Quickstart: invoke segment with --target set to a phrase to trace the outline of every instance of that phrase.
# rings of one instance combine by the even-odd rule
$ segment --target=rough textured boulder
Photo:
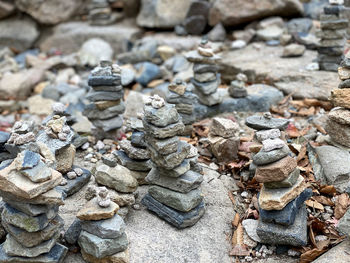
[[[179,0],[175,1],[169,0],[142,0],[141,5],[141,9],[139,14],[137,18],[137,24],[140,26],[150,28],[171,28],[180,23],[185,19],[186,15],[192,1],[184,0]]]
[[[64,21],[68,19],[75,14],[75,13],[79,8],[83,2],[82,0],[48,0],[44,1],[40,0],[16,0],[16,5],[20,10],[29,14],[36,20],[41,23],[46,24],[56,24]]]
[[[238,0],[233,1],[231,0],[216,0],[213,5],[210,11],[209,18],[209,25],[215,25],[220,22],[227,26],[232,26],[253,21],[253,20],[260,19],[266,17],[275,15],[286,16],[301,15],[303,12],[303,7],[300,1],[296,0],[250,0],[252,1]]]

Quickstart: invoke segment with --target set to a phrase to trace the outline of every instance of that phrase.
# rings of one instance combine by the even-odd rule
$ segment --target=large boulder
[[[95,26],[85,22],[78,22],[68,22],[57,25],[53,30],[53,33],[40,41],[40,48],[44,51],[48,51],[53,48],[60,50],[63,54],[70,54],[79,50],[85,41],[92,38],[101,38],[110,44],[113,48],[115,53],[127,52],[128,42],[136,39],[141,33],[141,29],[129,21],[127,21],[113,25],[103,26]]]
[[[18,19],[20,18],[11,18],[0,21],[0,48],[6,46],[11,47],[19,51],[23,51],[31,47],[39,35],[36,24],[34,21],[28,18]]]
[[[36,20],[41,23],[46,24],[50,24],[50,25],[59,23],[69,19],[79,8],[83,2],[82,0],[73,0],[75,1],[67,0],[48,0],[44,1],[40,0],[16,0],[16,6],[22,11],[32,16]]]
[[[230,0],[215,0],[213,5],[210,11],[209,18],[209,24],[213,26],[220,22],[227,26],[233,26],[244,23],[250,22],[254,20],[259,19],[266,17],[275,15],[284,16],[297,16],[303,14],[303,6],[299,0],[251,0],[253,1],[237,0],[234,1]]]
[[[181,23],[185,18],[190,6],[191,1],[187,0],[179,0],[175,1],[169,0],[141,0],[141,9],[139,14],[137,18],[137,24],[140,26],[150,28],[172,28],[177,25]]]

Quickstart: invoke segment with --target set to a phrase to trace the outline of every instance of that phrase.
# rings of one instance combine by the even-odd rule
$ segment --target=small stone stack
[[[117,17],[116,18],[116,14],[113,13],[108,1],[109,0],[91,0],[90,4],[88,5],[89,13],[88,15],[89,21],[91,25],[106,25],[111,24],[116,21]]]
[[[221,82],[220,75],[218,72],[218,67],[216,64],[220,61],[220,57],[215,54],[214,53],[211,47],[206,39],[203,39],[198,47],[196,51],[191,51],[186,55],[187,61],[194,63],[193,69],[194,73],[194,77],[190,80],[195,87],[194,91],[198,98],[201,103],[207,106],[212,106],[221,103],[223,97],[221,93],[217,90]]]
[[[332,71],[337,71],[338,66],[342,59],[344,50],[344,46],[346,42],[347,37],[348,21],[343,14],[344,8],[338,1],[333,1],[329,0],[330,4],[331,5],[324,7],[324,14],[321,14],[320,18],[321,22],[321,30],[317,35],[321,38],[320,45],[318,48],[318,55],[319,67],[321,70]]]
[[[81,220],[81,232],[78,239],[78,243],[81,248],[81,252],[83,257],[86,262],[95,263],[111,263],[116,262],[125,263],[129,262],[128,245],[128,240],[125,231],[125,224],[122,218],[116,214],[119,208],[117,204],[111,201],[109,195],[108,190],[104,187],[100,187],[98,190],[98,195],[87,203],[77,214],[77,218]]]
[[[247,96],[248,95],[246,87],[246,83],[248,80],[246,75],[242,73],[238,73],[236,77],[236,80],[233,80],[229,88],[229,93],[232,98],[243,98]]]
[[[62,262],[67,252],[67,248],[57,243],[64,224],[62,219],[58,214],[59,206],[63,204],[63,195],[54,189],[62,181],[62,175],[58,172],[48,167],[44,158],[37,153],[25,149],[23,152],[19,153],[11,165],[0,171],[0,195],[5,203],[1,217],[2,223],[8,234],[5,241],[0,247],[0,262],[4,263],[11,262],[34,262],[38,263],[57,262]]]
[[[151,170],[150,152],[147,148],[147,145],[145,141],[145,134],[143,126],[141,119],[137,119],[131,118],[127,123],[127,130],[130,130],[131,132],[130,140],[126,139],[119,142],[120,150],[112,152],[117,158],[119,164],[124,166],[128,168],[129,170],[134,171],[134,175],[138,178],[139,183],[143,183],[144,179],[149,171]]]
[[[125,106],[123,100],[123,88],[121,84],[121,70],[119,66],[108,61],[101,61],[100,65],[92,70],[88,82],[89,86],[93,89],[88,93],[86,98],[94,103],[88,105],[84,111],[84,115],[91,121],[96,128],[96,136],[99,138],[108,138],[106,137],[114,138],[116,130],[123,126],[123,118],[121,114],[123,114],[125,110]]]
[[[347,147],[350,147],[350,58],[345,58],[338,69],[338,74],[341,81],[337,89],[332,90],[330,99],[334,107],[329,113],[325,129],[331,138],[333,142],[334,142]]]
[[[147,102],[144,108],[144,116],[143,121],[146,134],[146,141],[151,154],[151,160],[155,164],[145,180],[154,185],[149,188],[148,194],[142,199],[142,203],[150,210],[169,223],[180,229],[194,225],[201,218],[205,211],[205,207],[199,186],[203,180],[203,176],[199,173],[194,164],[197,160],[197,152],[193,150],[189,144],[180,140],[176,135],[183,131],[184,127],[174,105],[165,103],[164,100],[156,95]]]
[[[169,92],[166,99],[169,104],[175,104],[175,108],[182,118],[182,122],[186,125],[190,125],[196,121],[196,116],[194,113],[194,105],[198,102],[198,98],[193,92],[193,85],[189,85],[180,79],[177,79],[168,86]]]
[[[255,134],[255,140],[263,145],[261,148],[253,157],[253,161],[256,166],[255,179],[263,185],[258,197],[259,213],[260,213],[257,233],[263,243],[269,244],[299,246],[305,246],[307,243],[307,213],[306,208],[302,203],[312,195],[311,189],[306,189],[306,184],[298,169],[296,160],[291,156],[291,152],[285,142],[281,139],[283,130],[287,127],[289,121],[285,119],[280,119],[272,118],[271,113],[265,113],[264,116],[251,116],[246,119],[246,123],[248,127],[258,130]]]

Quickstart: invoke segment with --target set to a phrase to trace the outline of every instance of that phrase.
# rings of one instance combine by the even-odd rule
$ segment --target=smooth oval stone
[[[267,152],[260,150],[253,158],[253,162],[257,165],[263,165],[267,164],[272,163],[281,159],[288,155],[290,152],[289,147],[286,145],[281,148]]]
[[[289,120],[288,119],[284,119],[274,118],[269,119],[262,116],[253,116],[247,117],[245,122],[247,126],[253,129],[260,130],[272,129],[276,129],[285,130],[289,124]]]

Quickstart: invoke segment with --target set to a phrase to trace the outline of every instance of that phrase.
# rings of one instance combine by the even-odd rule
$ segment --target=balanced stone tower
[[[7,232],[6,241],[0,245],[0,263],[14,262],[23,263],[28,262],[43,263],[50,262],[54,263],[62,262],[67,252],[67,248],[57,242],[63,229],[63,220],[58,214],[59,206],[63,204],[63,195],[54,188],[59,185],[62,180],[62,175],[57,171],[49,167],[46,163],[47,160],[38,153],[27,150],[25,150],[18,154],[14,161],[7,167],[0,171],[0,194],[4,203],[1,217],[3,226]]]
[[[237,79],[232,81],[228,91],[229,91],[230,96],[233,98],[243,98],[247,96],[248,95],[246,87],[246,83],[248,80],[246,75],[242,73],[238,73],[240,74],[237,74],[236,78]]]
[[[104,187],[99,187],[98,190],[97,197],[92,199],[78,212],[77,216],[81,221],[81,232],[78,239],[78,243],[81,248],[81,252],[83,257],[86,262],[94,263],[103,262],[129,262],[128,241],[125,231],[125,224],[122,218],[117,213],[119,206],[110,200],[108,190]]]
[[[289,120],[273,118],[270,113],[266,113],[262,116],[251,116],[246,119],[247,126],[256,130],[254,139],[258,146],[254,148],[261,148],[257,153],[253,155],[253,162],[256,166],[255,177],[256,181],[263,184],[262,188],[258,196],[259,211],[260,215],[257,229],[257,233],[263,243],[279,245],[304,246],[307,244],[307,211],[304,203],[312,194],[312,190],[306,188],[307,186],[297,167],[297,161],[291,156],[291,152],[283,139],[283,130],[288,126]]]
[[[96,128],[95,133],[96,137],[101,138],[113,138],[116,136],[116,132],[123,124],[123,118],[121,114],[123,114],[125,110],[125,106],[123,100],[123,94],[124,96],[123,88],[121,84],[121,70],[119,66],[108,61],[101,61],[100,66],[98,66],[91,71],[88,82],[92,89],[87,95],[87,99],[93,103],[88,105],[87,106],[84,111],[84,115],[91,121]]]
[[[220,75],[218,72],[218,68],[217,64],[220,60],[220,57],[214,54],[213,50],[210,45],[206,39],[203,39],[197,49],[186,54],[187,61],[194,63],[193,69],[194,73],[194,76],[191,81],[195,88],[194,93],[197,95],[200,102],[201,103],[207,106],[212,106],[218,104],[222,102],[223,98],[222,94],[217,90],[221,82]]]
[[[338,74],[341,81],[337,89],[332,90],[331,95],[331,101],[334,107],[327,116],[328,117],[325,128],[332,141],[343,146],[350,147],[350,58],[345,58],[338,69]]]
[[[324,14],[321,14],[320,18],[321,22],[321,31],[317,32],[319,38],[321,38],[320,45],[318,48],[318,54],[319,68],[322,70],[333,71],[337,71],[338,66],[342,59],[344,50],[344,46],[346,42],[347,37],[348,23],[344,10],[346,9],[339,1],[335,1],[329,0],[330,5],[324,7]]]
[[[194,225],[201,218],[205,211],[205,207],[199,186],[203,180],[203,176],[199,173],[195,163],[197,159],[197,152],[193,150],[192,146],[184,141],[180,141],[177,135],[183,131],[184,126],[178,113],[174,105],[165,103],[163,99],[156,95],[146,103],[144,110],[144,116],[143,120],[146,136],[146,142],[150,151],[152,161],[154,166],[146,178],[146,181],[153,185],[149,189],[148,194],[142,199],[142,203],[150,210],[169,223],[178,228],[184,228]]]

